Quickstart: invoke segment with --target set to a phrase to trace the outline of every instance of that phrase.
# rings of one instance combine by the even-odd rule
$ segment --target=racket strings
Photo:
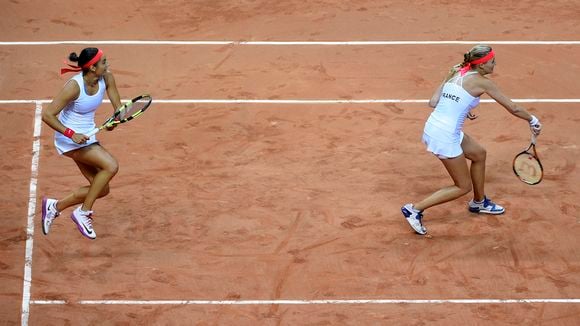
[[[514,170],[520,179],[525,182],[531,184],[535,184],[541,181],[543,174],[541,165],[537,159],[532,155],[528,153],[522,153],[515,158],[514,163]]]
[[[123,120],[127,119],[140,111],[146,107],[148,106],[149,100],[145,99],[128,104],[123,110],[122,109],[119,116],[119,120]]]

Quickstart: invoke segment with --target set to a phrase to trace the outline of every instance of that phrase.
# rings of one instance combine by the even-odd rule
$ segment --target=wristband
[[[529,122],[530,125],[533,126],[537,125],[539,123],[539,119],[533,115],[531,115],[532,119]]]
[[[72,129],[68,128],[64,131],[63,135],[64,134],[66,137],[71,138],[72,138],[72,137],[75,133]]]

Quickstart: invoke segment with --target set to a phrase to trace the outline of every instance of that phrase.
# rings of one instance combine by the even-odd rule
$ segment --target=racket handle
[[[531,143],[535,145],[536,143],[537,135],[533,134],[532,133],[531,142]]]
[[[91,137],[95,135],[95,134],[99,132],[100,129],[98,128],[96,128],[94,129],[85,135],[90,138]]]

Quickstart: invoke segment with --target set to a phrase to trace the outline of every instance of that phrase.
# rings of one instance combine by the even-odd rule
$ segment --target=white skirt
[[[54,144],[58,153],[62,155],[67,152],[82,148],[98,142],[95,135],[89,138],[85,143],[81,144],[77,144],[71,139],[58,132],[55,132]]]
[[[428,151],[432,153],[441,159],[445,159],[452,158],[460,156],[463,152],[461,145],[464,135],[465,134],[461,131],[459,136],[459,140],[452,142],[428,135],[427,133],[423,133],[422,141],[426,146]]]

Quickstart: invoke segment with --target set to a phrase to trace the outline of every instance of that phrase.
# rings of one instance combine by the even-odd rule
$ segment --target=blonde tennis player
[[[474,213],[497,214],[503,214],[505,209],[488,198],[484,192],[485,175],[486,149],[462,131],[463,124],[471,109],[479,105],[480,95],[487,94],[505,108],[509,113],[525,121],[530,126],[532,133],[538,135],[542,127],[538,119],[520,106],[515,104],[499,90],[495,83],[485,76],[493,72],[496,64],[495,54],[491,47],[484,45],[477,45],[464,55],[464,60],[461,64],[454,66],[443,82],[437,89],[430,100],[429,105],[434,108],[425,125],[422,141],[426,146],[428,151],[434,154],[443,164],[453,181],[453,185],[442,188],[421,201],[404,205],[401,209],[404,216],[415,232],[419,234],[426,234],[427,230],[422,222],[423,211],[429,208],[458,198],[473,190],[473,199],[469,201],[468,206],[469,211]],[[467,160],[471,160],[471,164],[468,168]]]

